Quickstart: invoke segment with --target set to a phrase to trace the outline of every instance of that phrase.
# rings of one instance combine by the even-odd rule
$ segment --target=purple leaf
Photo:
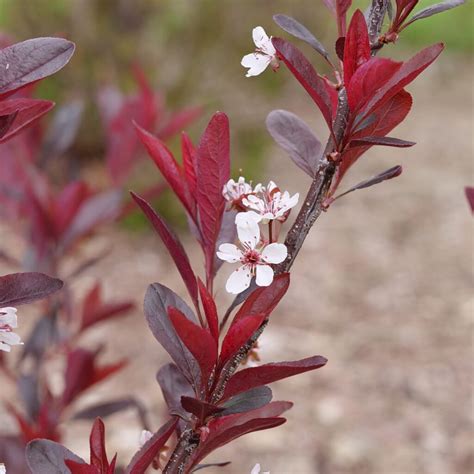
[[[272,390],[266,386],[259,386],[234,396],[220,406],[225,409],[217,415],[219,416],[223,416],[255,410],[264,406],[271,402],[272,398]]]
[[[200,375],[200,369],[196,360],[177,335],[173,325],[170,320],[168,314],[168,308],[172,307],[176,308],[184,314],[189,321],[197,324],[194,313],[184,301],[170,289],[158,283],[154,283],[148,286],[144,301],[144,313],[151,331],[154,336],[169,354],[183,374],[193,387],[199,387]]]
[[[344,194],[346,194],[349,192],[369,187],[384,181],[394,178],[398,176],[402,173],[402,167],[399,165],[391,168],[375,176],[363,181],[359,183]]]
[[[44,439],[38,439],[30,442],[26,448],[26,457],[28,465],[31,470],[32,474],[70,474],[70,470],[64,463],[65,460],[71,460],[81,464],[86,464],[84,460],[79,457],[58,443]]]
[[[321,143],[305,122],[293,113],[283,110],[274,110],[267,115],[266,124],[269,132],[277,144],[281,146],[289,155],[295,164],[313,178],[315,177],[321,156]]]
[[[351,140],[349,147],[366,146],[379,145],[384,146],[404,148],[410,147],[415,145],[417,143],[390,137],[367,136],[357,139]]]
[[[203,469],[205,469],[209,467],[224,467],[232,463],[229,460],[228,462],[212,463],[203,464],[199,464],[195,467],[193,468],[191,472],[193,473]]]
[[[0,69],[2,72],[0,79],[0,95],[12,92],[30,83],[44,78],[56,72],[66,65],[74,52],[75,46],[72,42],[59,38],[46,37],[31,39],[10,46],[0,50]]]
[[[285,31],[299,39],[303,40],[311,46],[326,59],[328,59],[329,55],[325,48],[307,28],[292,17],[281,14],[273,15],[273,19],[276,24]]]
[[[25,273],[18,273],[6,275],[0,277],[0,306],[16,306],[22,304],[26,304],[46,297],[62,288],[63,283],[60,279],[53,278],[41,273],[33,272],[27,272]]]
[[[62,238],[62,247],[67,248],[76,240],[94,231],[96,227],[106,222],[110,222],[117,218],[120,212],[122,198],[120,190],[111,190],[102,192],[87,199],[81,206]]]
[[[133,398],[125,398],[122,399],[106,402],[89,406],[75,413],[72,419],[77,420],[90,420],[99,417],[104,418],[121,411],[131,408],[136,408],[140,415],[141,415],[144,410],[138,401]]]
[[[428,6],[417,13],[405,24],[405,27],[414,22],[448,10],[459,6],[465,3],[465,0],[448,0],[432,5]]]
[[[41,152],[42,159],[42,163],[47,160],[61,155],[67,151],[72,145],[77,135],[80,126],[84,108],[84,101],[77,99],[58,107],[47,130]]]
[[[193,389],[176,365],[169,363],[162,367],[158,372],[156,377],[162,391],[166,403],[170,412],[182,413],[181,400],[181,396],[193,396],[194,394]]]

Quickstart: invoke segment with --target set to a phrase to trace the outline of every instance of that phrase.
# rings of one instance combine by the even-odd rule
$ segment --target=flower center
[[[252,267],[260,263],[261,260],[261,256],[259,252],[253,249],[249,250],[243,255],[242,262],[244,264],[252,266]]]

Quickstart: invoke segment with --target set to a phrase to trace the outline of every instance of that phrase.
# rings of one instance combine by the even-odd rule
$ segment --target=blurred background
[[[391,135],[418,142],[412,149],[373,148],[349,173],[341,189],[396,164],[402,164],[405,172],[399,178],[341,199],[318,221],[292,271],[292,286],[260,341],[261,362],[296,359],[319,353],[330,359],[326,368],[274,384],[274,398],[295,401],[286,424],[278,429],[247,435],[211,457],[217,461],[233,461],[224,472],[245,474],[257,462],[273,473],[359,474],[424,474],[469,473],[474,468],[472,374],[473,365],[472,218],[463,194],[463,187],[473,183],[473,2],[460,8],[416,23],[407,29],[396,48],[396,58],[407,58],[417,49],[438,41],[447,42],[443,56],[411,86],[415,106],[405,122]],[[251,29],[261,24],[269,34],[285,36],[271,20],[273,13],[286,13],[303,22],[330,49],[335,39],[334,23],[321,1],[293,0],[0,0],[0,28],[14,42],[37,36],[63,36],[77,43],[76,55],[62,72],[40,83],[36,95],[64,104],[79,99],[83,104],[82,120],[71,148],[50,165],[52,174],[66,167],[67,173],[100,187],[108,180],[104,167],[106,140],[97,104],[99,90],[109,84],[128,94],[136,90],[132,67],[139,64],[153,88],[161,93],[169,111],[191,106],[202,106],[202,114],[186,129],[196,141],[214,110],[224,110],[230,116],[234,178],[241,172],[255,182],[273,180],[291,192],[305,192],[310,180],[274,145],[263,124],[269,111],[281,107],[304,117],[323,142],[326,137],[325,125],[301,88],[283,67],[276,75],[269,71],[257,78],[246,78],[239,59],[252,50]],[[123,320],[103,324],[89,334],[84,343],[92,347],[106,340],[105,357],[127,356],[132,361],[126,369],[80,399],[77,409],[115,394],[133,394],[148,408],[155,429],[164,419],[164,406],[154,373],[168,358],[149,332],[140,308],[147,285],[156,280],[184,295],[184,288],[166,253],[138,212],[103,230],[81,247],[81,259],[108,245],[112,251],[74,283],[74,291],[81,295],[99,278],[108,298],[127,297],[137,301],[137,309]],[[140,428],[133,413],[123,412],[107,419],[108,452],[118,451],[120,460],[127,461],[137,448]],[[186,232],[185,217],[165,192],[155,203],[178,228],[196,269],[200,267],[200,253]],[[65,446],[86,457],[90,423],[79,421],[65,425]],[[123,184],[127,190],[162,181],[158,171],[144,159]],[[0,223],[2,249],[20,256],[22,248],[10,226]],[[326,67],[307,45],[295,42],[323,73]],[[0,415],[1,431],[14,432],[14,422],[4,413]],[[17,269],[0,260],[0,274]],[[217,294],[223,306],[230,300],[221,288]],[[175,138],[168,143],[179,157],[179,141]],[[230,269],[224,266],[219,279],[223,285]],[[0,398],[14,392],[2,384]],[[32,323],[25,318],[20,334]],[[433,2],[420,1],[420,8]]]

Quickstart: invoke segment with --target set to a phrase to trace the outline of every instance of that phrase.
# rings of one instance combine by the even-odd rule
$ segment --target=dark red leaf
[[[100,473],[105,473],[108,469],[109,465],[106,452],[105,443],[105,427],[103,422],[100,418],[96,418],[93,425],[90,436],[90,464],[98,469]]]
[[[410,83],[433,62],[440,54],[444,48],[443,43],[438,43],[423,50],[409,60],[403,63],[398,70],[373,96],[369,101],[365,109],[365,116],[371,113],[380,107],[402,90],[406,85]]]
[[[227,115],[221,112],[216,112],[211,119],[201,139],[196,153],[197,179],[197,199],[200,228],[203,240],[206,260],[206,276],[209,281],[214,275],[214,266],[216,243],[218,239],[225,207],[225,200],[222,193],[223,186],[230,178],[230,148],[229,121]]]
[[[324,80],[319,77],[316,71],[311,64],[306,58],[303,53],[290,43],[280,38],[273,38],[272,42],[279,56],[287,66],[290,71],[305,89],[320,109],[327,123],[330,130],[332,130],[332,103],[331,98],[326,88]]]
[[[173,307],[179,309],[192,323],[197,323],[195,315],[186,303],[177,295],[173,291],[161,284],[155,283],[148,287],[145,297],[144,304],[144,312],[149,326],[154,336],[169,354],[191,385],[197,389],[200,385],[200,370],[197,361],[177,335],[173,325],[170,320],[168,314],[168,308]]]
[[[264,314],[253,314],[240,317],[238,320],[234,319],[223,341],[219,359],[219,364],[221,368],[250,338],[253,334],[260,326],[265,319],[266,315]]]
[[[155,163],[170,186],[187,211],[191,216],[195,216],[194,201],[186,185],[186,182],[183,178],[183,173],[171,152],[160,139],[150,133],[135,123],[134,123],[138,136],[141,141],[146,148],[148,153]]]
[[[201,370],[203,384],[207,381],[215,366],[217,358],[217,343],[208,331],[188,320],[185,315],[176,308],[170,307],[168,311],[169,316],[178,336],[198,362]]]
[[[198,285],[201,299],[210,333],[214,338],[217,344],[219,339],[218,316],[216,305],[214,300],[212,296],[208,291],[202,281],[198,277]]]
[[[384,146],[404,148],[410,147],[415,145],[417,143],[413,142],[399,139],[392,137],[365,136],[365,137],[358,139],[351,140],[350,147],[379,145]]]
[[[344,58],[344,57],[345,37],[339,37],[336,41],[335,46],[335,50],[338,57],[342,62]]]
[[[86,183],[81,181],[75,181],[67,184],[61,191],[55,200],[53,206],[53,214],[56,237],[60,237],[67,229],[74,218],[80,207],[83,203],[90,195],[89,189]]]
[[[193,397],[183,396],[181,398],[181,404],[184,409],[188,412],[194,415],[198,418],[200,424],[203,424],[208,417],[219,413],[224,411],[224,408],[199,400]]]
[[[201,107],[189,107],[181,110],[173,114],[165,125],[164,127],[160,128],[157,134],[162,140],[166,140],[176,134],[187,128],[187,126],[193,122],[201,115],[203,111]]]
[[[196,195],[197,188],[196,167],[196,151],[194,146],[189,136],[184,132],[182,132],[181,137],[181,148],[183,163],[184,174],[191,194]]]
[[[468,202],[470,206],[472,212],[474,213],[474,187],[465,187],[465,194]]]
[[[232,324],[233,324],[243,317],[251,315],[263,315],[266,319],[276,307],[287,291],[290,283],[290,273],[283,273],[276,276],[270,286],[266,287],[261,287],[254,291],[246,300],[235,316]]]
[[[27,40],[13,45],[0,50],[0,69],[2,73],[0,80],[0,95],[4,95],[12,92],[32,82],[40,80],[56,72],[66,65],[74,52],[74,43],[60,38],[50,38],[46,37]]]
[[[132,123],[134,121],[145,129],[152,129],[156,121],[159,111],[158,99],[150,87],[143,72],[137,68],[133,70],[140,88],[139,94],[124,98],[118,91],[115,96],[111,90],[103,90],[99,97],[100,103],[103,108],[103,112],[107,135],[106,163],[110,175],[116,184],[120,184],[126,179],[138,157],[139,141]]]
[[[15,112],[7,114],[2,113],[2,115],[0,115],[0,139],[3,138],[11,127],[19,111],[15,111]]]
[[[353,135],[352,139],[358,139],[367,136],[384,136],[387,134],[401,122],[402,122],[411,109],[412,101],[410,94],[405,91],[400,92],[374,112],[372,121],[370,119],[365,127],[360,127],[358,131]],[[358,158],[370,148],[368,144],[367,146],[359,147],[347,150],[343,153],[342,160],[332,184],[329,195],[333,195],[348,169],[356,162]]]
[[[93,325],[108,319],[114,318],[118,316],[124,316],[129,311],[134,308],[134,302],[128,302],[104,303],[101,297],[101,286],[98,282],[89,292],[84,299],[82,311],[81,330],[83,330]]]
[[[16,306],[33,302],[37,300],[42,299],[61,289],[63,285],[62,281],[58,279],[50,277],[44,274],[35,272],[27,272],[23,273],[16,273],[3,276],[0,276],[0,306]]]
[[[98,468],[94,466],[92,466],[88,464],[79,463],[71,460],[66,460],[65,463],[68,468],[69,468],[70,472],[70,474],[102,474],[102,472],[98,470]]]
[[[178,422],[178,418],[171,419],[158,430],[143,446],[133,457],[125,472],[127,474],[144,474],[153,461],[159,454],[161,450],[174,431]]]
[[[148,203],[135,193],[131,192],[132,197],[142,210],[149,221],[151,223],[170,253],[181,276],[195,305],[198,306],[198,294],[196,278],[192,269],[187,255],[181,243],[178,238],[167,225],[164,221],[154,210]]]
[[[0,140],[1,144],[12,138],[19,132],[30,125],[35,121],[54,107],[54,102],[46,100],[20,98],[18,99],[11,99],[0,102],[0,114],[15,116],[7,130]]]
[[[81,348],[78,348],[69,352],[67,356],[67,362],[65,376],[65,388],[62,397],[62,405],[66,406],[81,393],[93,385],[103,380],[114,373],[123,368],[126,362],[122,361],[114,364],[99,366],[96,365],[96,359],[99,351],[92,352]]]
[[[386,58],[372,57],[360,67],[356,71],[347,87],[348,105],[354,115],[358,110],[362,110],[367,103],[378,90],[387,83],[389,79],[393,76],[400,67],[402,63],[393,61]]]
[[[205,442],[200,444],[193,456],[193,466],[201,460],[211,452],[218,448],[243,435],[251,432],[278,426],[286,421],[284,418],[279,418],[279,415],[291,408],[292,402],[273,402],[261,408],[243,413],[235,414],[213,419],[208,424],[209,434]]]
[[[226,386],[222,400],[225,400],[239,393],[244,392],[252,388],[271,383],[279,380],[322,367],[327,363],[327,359],[321,356],[315,356],[296,361],[275,363],[271,363],[256,367],[248,368],[237,372],[229,381]]]
[[[344,51],[344,59],[343,63],[344,67],[344,82],[347,86],[357,69],[370,59],[371,55],[371,51],[366,21],[363,14],[360,10],[356,10],[351,21],[345,38]]]

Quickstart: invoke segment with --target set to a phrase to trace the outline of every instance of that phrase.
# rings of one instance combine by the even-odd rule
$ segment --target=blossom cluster
[[[229,263],[241,263],[240,267],[231,274],[226,283],[226,289],[229,293],[238,294],[246,290],[250,285],[253,278],[258,286],[268,286],[272,283],[274,276],[274,271],[271,265],[281,263],[287,258],[287,249],[285,245],[277,242],[280,225],[287,220],[292,208],[297,205],[299,197],[298,192],[292,196],[288,191],[281,192],[277,185],[271,180],[266,187],[259,183],[254,188],[240,176],[236,183],[232,178],[226,183],[223,189],[223,196],[229,203],[229,209],[234,209],[238,211],[235,218],[235,223],[240,246],[230,243],[221,244],[217,253],[218,258]],[[268,238],[264,237],[260,229],[260,225],[268,225]]]

